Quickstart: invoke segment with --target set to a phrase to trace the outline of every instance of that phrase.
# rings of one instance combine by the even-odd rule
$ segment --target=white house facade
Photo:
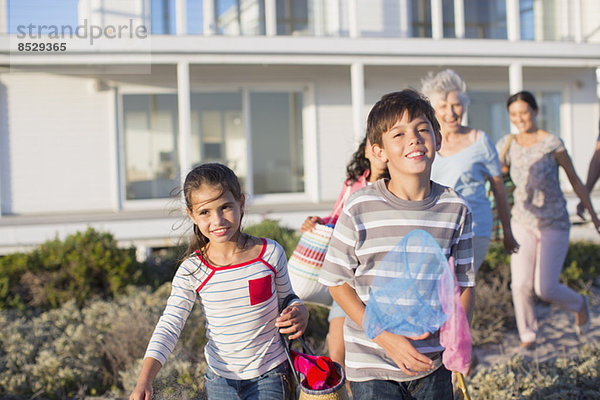
[[[471,102],[468,113],[469,125],[485,130],[495,141],[511,130],[504,103],[510,94],[522,89],[533,91],[541,105],[541,126],[562,138],[583,181],[598,135],[600,83],[600,2],[593,0],[90,0],[45,2],[0,0],[0,161],[0,254],[24,248],[91,226],[111,232],[124,245],[134,244],[140,249],[173,245],[187,227],[177,189],[183,176],[196,164],[209,161],[225,162],[238,173],[248,197],[246,224],[270,217],[296,229],[307,215],[327,215],[338,195],[350,155],[364,134],[367,111],[383,94],[407,87],[419,88],[425,73],[452,67],[466,79]],[[585,224],[573,230],[573,238],[596,239]],[[577,202],[568,181],[563,179],[571,214]],[[48,11],[28,9],[27,4],[48,7]],[[594,194],[594,204],[600,210],[600,195]]]

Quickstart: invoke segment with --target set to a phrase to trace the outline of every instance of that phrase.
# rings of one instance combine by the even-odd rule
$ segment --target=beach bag
[[[297,400],[350,400],[345,385],[345,374],[342,366],[325,356],[316,356],[306,343],[303,337],[294,340],[301,344],[302,352],[293,350],[291,341],[287,339],[285,335],[279,334],[283,344],[287,359],[290,365],[293,379],[293,385],[292,392]],[[298,297],[294,295],[289,295],[284,301],[280,312],[294,299]]]
[[[334,224],[317,224],[312,230],[303,233],[292,255],[288,261],[288,270],[292,287],[294,291],[303,301],[328,306],[332,305],[332,300],[328,287],[318,282],[320,272],[334,228]],[[338,215],[340,210],[345,202],[350,193],[351,187],[347,186],[346,193],[334,211],[325,219],[332,220],[332,216]]]
[[[312,230],[303,233],[292,255],[288,261],[288,270],[292,287],[294,291],[303,301],[325,305],[331,305],[332,299],[328,287],[318,282],[320,272],[334,228],[330,225],[317,224]]]
[[[428,233],[422,230],[414,230],[404,237],[376,266],[376,274],[370,290],[370,296],[365,308],[363,325],[367,338],[373,339],[384,331],[409,337],[416,337],[428,332],[433,333],[440,330],[440,343],[446,347],[442,360],[445,366],[450,370],[466,373],[469,365],[471,353],[471,341],[469,325],[460,300],[460,293],[453,270],[435,239]]]

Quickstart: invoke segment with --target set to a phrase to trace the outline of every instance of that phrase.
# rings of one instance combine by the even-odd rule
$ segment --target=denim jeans
[[[374,380],[362,382],[354,382],[350,381],[350,387],[353,394],[353,398],[363,400],[374,399],[378,400],[387,399],[418,400],[453,400],[453,391],[451,373],[442,365],[434,372],[422,378],[411,381],[401,382],[386,380]]]
[[[234,399],[247,400],[280,400],[288,398],[291,390],[290,381],[290,368],[287,361],[255,379],[240,380],[224,378],[217,375],[208,367],[205,376],[205,390],[209,400],[230,400]]]

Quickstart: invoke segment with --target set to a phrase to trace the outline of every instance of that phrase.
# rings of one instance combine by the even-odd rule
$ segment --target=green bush
[[[598,389],[600,385],[600,347],[596,344],[582,346],[579,350],[578,355],[570,358],[564,357],[545,362],[525,361],[522,356],[515,356],[506,364],[498,365],[486,370],[482,370],[470,380],[469,385],[470,394],[473,399],[522,399],[537,400],[554,399],[558,400],[583,399],[600,399],[600,393]]]
[[[561,274],[561,280],[568,285],[579,290],[587,289],[600,275],[600,245],[587,242],[578,241],[570,243],[568,252],[566,258],[564,268]]]
[[[244,232],[252,236],[268,238],[272,239],[278,242],[284,249],[288,258],[291,256],[299,240],[299,236],[296,230],[280,226],[278,221],[266,219],[261,222],[244,228]]]
[[[170,284],[166,284],[153,293],[144,288],[129,287],[124,295],[110,301],[97,299],[89,302],[82,309],[73,301],[67,302],[59,308],[31,317],[24,317],[13,311],[0,311],[0,398],[9,395],[14,399],[35,397],[51,399],[82,398],[86,395],[101,395],[107,393],[121,393],[110,397],[126,397],[134,387],[141,367],[141,360],[155,325],[164,309],[170,290]],[[163,392],[169,391],[167,383],[188,384],[192,388],[198,389],[205,366],[202,350],[206,341],[203,317],[199,307],[195,307],[188,319],[185,329],[173,353],[157,381],[158,387],[164,386]]]
[[[90,228],[86,231],[70,235],[63,240],[56,239],[46,242],[29,253],[17,253],[0,258],[0,308],[25,308],[26,306],[48,310],[59,306],[74,298],[80,307],[87,300],[96,296],[104,298],[112,297],[121,292],[126,285],[139,282],[141,274],[141,266],[135,260],[133,249],[124,250],[117,247],[117,243],[109,233],[101,233]]]

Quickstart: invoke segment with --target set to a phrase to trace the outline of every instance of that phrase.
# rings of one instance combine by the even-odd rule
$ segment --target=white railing
[[[382,0],[222,0],[79,0],[77,14],[79,20],[70,22],[73,26],[83,21],[102,26],[132,20],[138,25],[145,25],[152,34],[181,35],[198,34],[208,36],[213,35],[270,36],[282,35],[303,36],[393,37],[456,38],[483,38],[506,39],[510,41],[528,40],[539,41],[569,41],[577,43],[600,43],[600,0],[560,0],[549,2],[530,0],[498,0],[489,2],[492,15],[481,16],[481,21],[466,18],[470,0],[454,0],[451,8],[441,0],[399,0],[395,3]],[[52,24],[51,15],[56,15],[55,8],[67,3],[59,0],[52,2],[37,0],[16,1],[0,0],[0,33],[16,33],[17,26],[27,20],[26,14],[30,12],[35,25]],[[41,24],[39,8],[49,7],[46,19]],[[31,6],[38,3],[38,12],[32,12]]]

